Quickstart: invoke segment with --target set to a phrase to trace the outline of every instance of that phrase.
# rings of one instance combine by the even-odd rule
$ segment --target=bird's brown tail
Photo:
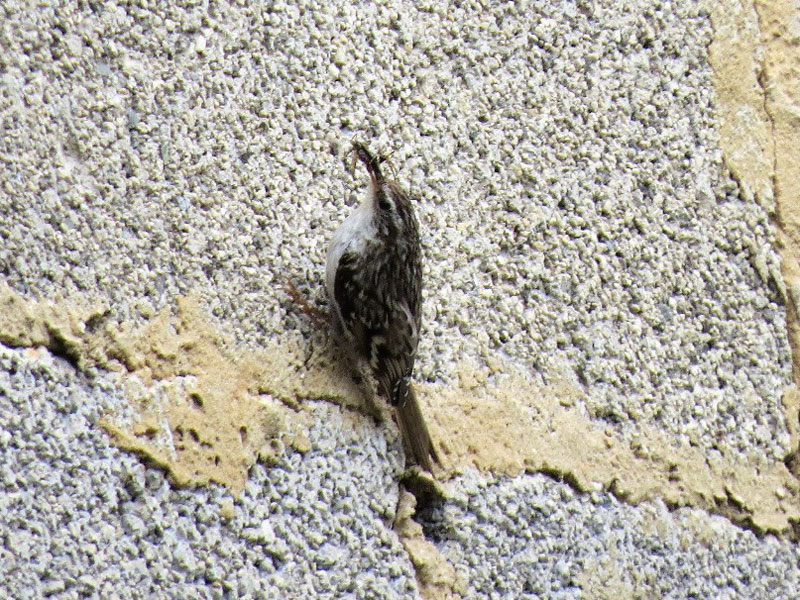
[[[396,404],[399,428],[405,445],[411,449],[415,461],[426,470],[433,473],[433,462],[441,464],[440,460],[429,434],[428,429],[416,398],[413,386],[408,382],[407,393],[403,393],[404,398]]]

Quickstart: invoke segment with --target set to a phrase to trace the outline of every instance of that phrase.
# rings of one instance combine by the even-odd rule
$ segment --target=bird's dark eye
[[[385,195],[381,195],[378,200],[378,204],[380,209],[387,212],[391,210],[392,206],[391,202]]]

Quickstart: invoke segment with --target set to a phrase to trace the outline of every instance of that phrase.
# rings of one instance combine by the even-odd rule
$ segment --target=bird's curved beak
[[[384,179],[380,168],[380,158],[372,155],[363,144],[357,142],[353,142],[353,161],[351,167],[354,171],[356,158],[363,162],[370,176],[371,182],[374,188],[377,189]]]

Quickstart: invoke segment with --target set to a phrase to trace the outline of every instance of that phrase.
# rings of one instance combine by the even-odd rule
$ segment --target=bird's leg
[[[292,281],[288,280],[283,285],[284,290],[293,302],[294,304],[298,305],[303,312],[310,318],[315,327],[322,329],[327,328],[330,322],[330,316],[309,303],[307,299],[302,295]]]

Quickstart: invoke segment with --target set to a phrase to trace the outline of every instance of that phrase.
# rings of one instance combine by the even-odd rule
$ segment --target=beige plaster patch
[[[44,346],[59,354],[66,354],[80,368],[96,366],[121,372],[121,386],[137,414],[131,423],[122,423],[118,415],[108,415],[99,422],[117,445],[164,470],[176,486],[193,486],[215,481],[239,495],[245,486],[248,468],[258,460],[270,462],[280,451],[284,440],[302,452],[311,449],[305,430],[309,417],[301,411],[303,398],[322,398],[347,406],[370,407],[363,388],[358,386],[322,353],[310,361],[300,340],[285,340],[268,348],[254,351],[237,347],[220,333],[194,297],[178,298],[175,309],[166,308],[139,327],[126,324],[103,323],[104,307],[75,300],[57,303],[26,300],[4,284],[0,284],[0,342],[19,347]],[[395,527],[413,562],[425,598],[457,599],[466,587],[433,544],[425,540],[421,527],[412,520],[416,499],[403,490]],[[234,515],[232,504],[219,509],[226,519]]]
[[[272,460],[286,442],[303,452],[311,447],[305,432],[307,417],[299,410],[303,398],[324,398],[349,406],[363,401],[363,391],[337,368],[327,366],[324,355],[309,370],[299,340],[285,340],[269,348],[254,351],[237,347],[220,333],[194,297],[178,298],[174,311],[166,308],[141,326],[104,322],[105,307],[75,299],[58,302],[25,300],[6,285],[0,283],[0,342],[13,346],[44,346],[72,361],[81,369],[97,367],[120,372],[121,384],[137,413],[132,423],[123,423],[117,415],[107,415],[100,423],[116,444],[163,468],[176,485],[201,485],[214,480],[237,494],[243,489],[249,467],[257,460]]]
[[[466,581],[458,575],[453,567],[438,550],[434,544],[426,539],[421,526],[413,520],[416,507],[416,499],[413,494],[401,488],[394,528],[405,548],[415,568],[421,593],[424,598],[439,600],[456,600],[461,598],[467,591]]]
[[[772,179],[775,159],[770,120],[765,107],[764,91],[759,81],[763,74],[763,51],[755,8],[752,0],[711,0],[705,5],[711,16],[714,36],[709,48],[709,60],[714,73],[714,82],[717,98],[716,105],[721,146],[724,160],[733,175],[740,183],[745,196],[750,199],[757,198],[767,209],[772,210],[774,201]]]
[[[438,386],[418,386],[418,395],[431,422],[432,434],[438,441],[452,474],[471,466],[481,470],[515,475],[524,471],[548,473],[560,477],[584,492],[610,490],[619,498],[634,504],[657,498],[672,506],[694,506],[722,515],[760,531],[788,533],[794,523],[800,522],[800,486],[782,462],[770,462],[758,456],[746,457],[712,454],[676,441],[660,431],[642,425],[633,442],[622,441],[613,430],[603,428],[582,413],[574,399],[581,392],[564,382],[542,388],[533,385],[522,372],[493,375],[473,371],[469,376],[472,381],[484,381],[471,387],[448,389]]]
[[[800,8],[793,0],[726,0],[707,2],[715,33],[708,53],[715,76],[721,145],[726,163],[746,194],[753,195],[768,209],[774,209],[777,228],[777,245],[781,258],[782,287],[788,292],[787,329],[793,356],[793,378],[796,386],[800,384],[800,238],[800,146]],[[792,447],[796,449],[789,462],[795,475],[800,477],[800,461],[798,457],[798,413],[800,397],[795,388],[784,395],[787,422],[792,436]]]
[[[92,303],[82,300],[58,302],[54,301],[38,301],[26,300],[16,293],[4,282],[0,280],[0,342],[14,347],[27,347],[44,346],[66,357],[82,366],[88,351],[88,343],[93,326],[107,310],[101,303]]]
[[[787,0],[759,0],[755,2],[763,50],[763,75],[760,80],[763,86],[764,104],[771,128],[771,142],[774,149],[773,176],[782,273],[790,301],[788,316],[789,335],[794,357],[793,361],[795,382],[800,384],[800,323],[797,318],[800,311],[800,150],[800,51],[800,9],[795,2]]]
[[[715,31],[715,38],[709,49],[718,99],[721,145],[726,162],[746,192],[751,190],[768,208],[774,206],[776,220],[778,248],[781,256],[781,273],[788,298],[787,323],[788,335],[793,355],[793,376],[796,385],[800,384],[800,228],[800,137],[800,8],[791,0],[727,0],[708,4]],[[793,434],[793,447],[798,449],[797,424],[800,394],[790,393],[785,398],[787,421]],[[796,457],[790,461],[794,474],[800,477],[800,462]]]
[[[120,447],[134,452],[164,468],[176,485],[200,485],[213,481],[224,485],[237,495],[243,490],[249,468],[258,460],[270,462],[281,452],[283,443],[287,442],[302,450],[309,448],[301,416],[297,411],[297,387],[284,384],[286,379],[302,367],[287,354],[273,349],[252,353],[236,347],[217,330],[194,297],[178,298],[175,310],[165,309],[140,328],[108,326],[94,340],[94,358],[109,368],[121,363],[127,372],[126,390],[138,413],[137,420],[125,427],[112,414],[100,422]],[[275,372],[274,385],[264,386],[270,372]]]
[[[177,485],[199,485],[214,480],[239,493],[246,480],[247,470],[258,458],[269,461],[281,448],[281,439],[305,451],[309,446],[302,413],[295,410],[305,398],[325,398],[344,405],[359,405],[363,391],[321,356],[308,362],[299,342],[284,341],[264,350],[241,349],[220,334],[195,298],[179,298],[175,310],[165,309],[141,327],[87,324],[104,313],[101,307],[26,301],[6,287],[0,288],[0,341],[19,346],[56,344],[57,351],[72,347],[77,362],[121,371],[124,388],[139,416],[127,425],[111,414],[102,423],[116,443],[163,467]],[[688,445],[680,445],[660,431],[643,427],[633,442],[625,442],[584,415],[579,408],[581,391],[564,382],[542,388],[533,385],[524,373],[513,372],[498,363],[489,370],[460,365],[460,385],[448,388],[438,385],[417,385],[418,394],[447,468],[440,475],[444,480],[472,466],[482,471],[513,475],[525,472],[546,472],[563,478],[582,491],[609,490],[632,504],[659,497],[671,506],[697,506],[763,531],[785,532],[800,520],[800,487],[783,463],[770,463],[761,458],[708,455]],[[786,401],[787,409],[796,406],[791,389]]]
[[[774,185],[782,227],[791,229],[793,243],[799,242],[800,218],[800,153],[798,149],[800,142],[800,8],[795,0],[756,0],[755,5],[758,16],[764,55],[762,82],[765,96],[765,106],[770,120],[775,159],[774,166]]]

